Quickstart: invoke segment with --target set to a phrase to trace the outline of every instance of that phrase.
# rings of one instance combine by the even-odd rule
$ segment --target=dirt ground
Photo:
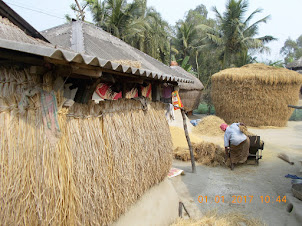
[[[250,128],[249,130],[254,133],[261,136],[265,143],[263,154],[263,158],[258,166],[245,164],[241,165],[236,165],[234,171],[224,167],[209,167],[197,164],[196,170],[196,174],[191,174],[191,163],[175,160],[173,166],[184,170],[186,175],[172,178],[172,182],[180,198],[183,202],[191,215],[196,218],[200,217],[205,212],[215,209],[220,213],[224,213],[230,211],[241,212],[250,216],[262,219],[267,225],[287,225],[289,214],[286,210],[287,204],[281,201],[287,193],[291,193],[291,179],[283,177],[287,174],[292,174],[302,176],[299,172],[301,164],[297,161],[302,160],[302,122],[288,122],[288,126],[283,128],[275,129],[265,128],[267,129]],[[276,157],[278,153],[286,153],[295,164],[292,166]],[[270,199],[268,203],[264,202],[267,195]],[[280,203],[276,201],[279,195],[282,198]],[[236,197],[237,203],[231,203]],[[244,199],[240,204],[240,196]],[[203,201],[201,204],[201,196],[203,196]],[[301,226],[301,221],[296,223]],[[260,199],[263,195],[263,201]],[[205,200],[207,195],[207,203]]]

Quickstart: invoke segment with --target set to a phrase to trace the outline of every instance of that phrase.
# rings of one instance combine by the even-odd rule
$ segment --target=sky
[[[295,40],[302,34],[302,15],[301,11],[302,7],[302,0],[249,0],[249,10],[246,15],[248,15],[257,8],[263,9],[263,12],[254,17],[253,23],[254,22],[270,14],[271,18],[266,25],[261,23],[258,36],[271,35],[278,39],[278,40],[267,45],[271,50],[271,54],[258,54],[256,59],[260,62],[271,60],[271,61],[275,61],[283,59],[283,57],[279,52],[287,38]],[[67,14],[74,15],[69,6],[75,1],[73,0],[5,0],[3,1],[7,4],[35,28],[39,31],[60,25],[66,22],[64,15]],[[160,12],[164,20],[168,21],[170,25],[175,25],[175,22],[184,18],[185,14],[190,10],[201,4],[205,5],[209,13],[209,18],[216,18],[211,7],[216,6],[219,12],[223,13],[225,8],[226,0],[147,0],[148,6],[152,6],[159,12]],[[92,22],[92,19],[87,10],[87,20]]]

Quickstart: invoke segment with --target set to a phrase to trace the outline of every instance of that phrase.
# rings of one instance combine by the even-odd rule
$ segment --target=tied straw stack
[[[283,68],[278,68],[267,66],[263,64],[251,64],[238,68],[232,68],[221,71],[212,76],[212,99],[217,115],[222,118],[228,123],[232,123],[236,121],[244,122],[247,126],[276,126],[280,127],[285,126],[293,111],[288,105],[295,105],[299,99],[299,92],[302,82],[302,77],[299,73]]]

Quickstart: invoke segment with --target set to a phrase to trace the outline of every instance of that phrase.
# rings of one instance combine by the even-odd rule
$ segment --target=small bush
[[[214,106],[211,106],[210,111],[209,113],[209,110],[208,105],[206,103],[202,103],[200,104],[199,104],[198,108],[193,111],[193,113],[198,114],[211,114],[211,115],[215,114],[215,110]]]

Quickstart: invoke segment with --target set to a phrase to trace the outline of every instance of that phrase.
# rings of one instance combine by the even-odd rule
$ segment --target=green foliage
[[[155,9],[151,7],[147,7],[147,0],[134,0],[129,3],[125,0],[82,0],[88,7],[93,17],[94,23],[108,32],[165,64],[170,64],[170,50],[172,54],[171,58],[176,59],[180,66],[197,76],[209,91],[211,87],[211,76],[225,67],[238,66],[257,61],[250,54],[250,50],[261,51],[267,50],[265,44],[273,40],[273,36],[267,36],[256,38],[254,37],[258,34],[259,24],[268,22],[269,16],[252,23],[251,22],[255,15],[263,11],[259,8],[245,18],[245,14],[248,8],[248,0],[227,0],[226,9],[224,13],[220,14],[216,8],[213,9],[216,14],[216,20],[208,18],[208,10],[203,4],[199,5],[194,9],[188,11],[183,20],[179,20],[173,28],[167,23]],[[207,103],[211,106],[211,101],[208,97]],[[281,65],[277,61],[275,65]]]
[[[300,35],[296,41],[295,41],[290,38],[288,38],[285,42],[283,47],[281,48],[280,53],[284,55],[286,57],[284,58],[285,64],[286,64],[298,59],[302,57],[302,35]]]
[[[250,49],[251,50],[263,52],[269,49],[264,44],[277,39],[271,36],[266,36],[254,38],[258,33],[260,23],[266,23],[270,17],[267,16],[249,25],[254,16],[262,11],[261,9],[257,9],[250,14],[246,19],[244,19],[246,11],[248,10],[248,0],[228,0],[226,6],[226,11],[222,14],[214,6],[213,11],[215,12],[218,23],[218,27],[212,27],[205,25],[200,26],[206,33],[206,37],[209,43],[209,45],[221,52],[221,56],[219,58],[224,69],[231,66],[241,66],[247,63]]]
[[[128,4],[126,0],[86,0],[93,17],[93,21],[100,27],[106,31],[119,38],[136,48],[161,61],[168,64],[170,56],[170,46],[169,39],[171,30],[167,22],[163,20],[160,14],[153,8],[147,7],[147,0],[135,0]]]
[[[65,14],[65,18],[67,23],[71,21],[72,19],[70,15],[69,14]]]
[[[188,62],[190,58],[190,56],[187,56],[183,59],[178,59],[177,62],[183,69],[189,72],[191,71],[192,67],[189,63],[188,65]]]
[[[280,60],[276,61],[269,60],[267,64],[266,62],[267,65],[279,68],[284,68],[284,62]]]
[[[194,9],[189,10],[184,19],[178,21],[174,29],[175,33],[175,38],[172,39],[172,50],[174,46],[174,48],[178,50],[172,52],[175,53],[176,57],[180,62],[184,59],[189,56],[187,64],[192,66],[191,72],[192,70],[203,83],[206,83],[211,75],[219,71],[221,68],[219,64],[217,64],[218,60],[219,52],[212,48],[206,45],[206,34],[201,28],[200,24],[205,24],[211,27],[216,27],[217,23],[213,20],[207,18],[208,12],[205,6],[201,4]]]
[[[198,108],[193,111],[194,114],[209,114],[213,115],[215,114],[215,110],[214,106],[211,105],[209,109],[209,107],[206,103],[203,103],[199,104]]]

